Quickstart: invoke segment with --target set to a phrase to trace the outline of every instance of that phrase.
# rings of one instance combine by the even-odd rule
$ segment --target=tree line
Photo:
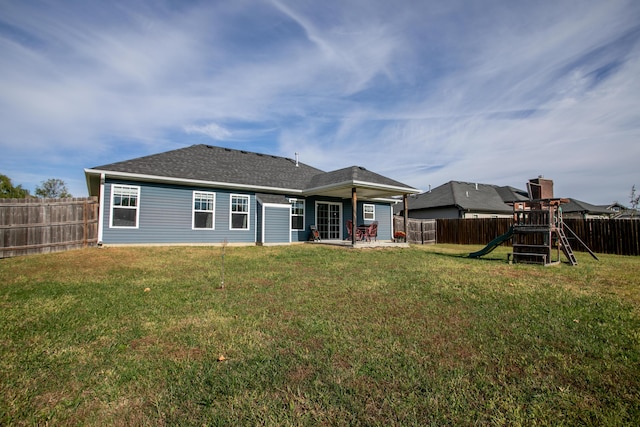
[[[40,186],[36,186],[35,192],[35,196],[31,195],[28,189],[24,188],[20,185],[15,186],[10,178],[4,174],[0,174],[0,198],[28,198],[32,197],[45,198],[68,198],[73,197],[69,192],[66,184],[62,179],[52,178],[41,182]]]

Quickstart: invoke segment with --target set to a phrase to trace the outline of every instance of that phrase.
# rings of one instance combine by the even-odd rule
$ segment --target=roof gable
[[[357,186],[357,194],[359,198],[376,198],[389,197],[400,194],[415,193],[420,191],[399,182],[366,169],[360,166],[352,166],[325,173],[319,174],[313,177],[308,186],[306,191],[311,194],[340,197],[345,198],[350,197],[351,189]]]

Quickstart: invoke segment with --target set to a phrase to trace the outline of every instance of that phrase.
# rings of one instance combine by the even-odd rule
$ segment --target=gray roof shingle
[[[612,212],[605,207],[595,205],[582,201],[575,199],[570,198],[568,203],[562,204],[562,211],[566,213],[579,213],[583,214],[606,215],[610,215]]]
[[[108,172],[139,175],[152,179],[170,178],[176,180],[195,180],[214,184],[219,183],[260,188],[261,190],[270,189],[285,192],[292,189],[301,192],[317,188],[336,186],[334,194],[344,194],[336,192],[346,183],[364,183],[371,188],[376,188],[375,195],[379,197],[383,195],[418,192],[416,190],[399,182],[357,166],[353,166],[331,172],[327,172],[289,158],[207,145],[195,145],[184,148],[95,167],[86,171],[88,175],[92,174],[93,178],[88,180],[91,195],[97,191],[95,175],[99,172]],[[370,195],[374,196],[374,190],[370,190]]]
[[[93,168],[98,170],[183,179],[277,188],[304,189],[312,178],[324,171],[302,163],[297,166],[295,160],[288,158],[207,145],[194,145],[188,147],[157,154],[114,163]]]
[[[510,213],[513,209],[506,203],[519,200],[528,200],[527,192],[511,187],[503,187],[487,184],[480,184],[456,181],[450,181],[428,192],[417,195],[409,204],[410,210],[427,209],[432,208],[451,207],[455,206],[465,210],[488,212],[499,212]]]
[[[406,185],[394,180],[370,171],[360,166],[352,166],[341,169],[317,175],[312,178],[307,188],[315,188],[338,184],[346,182],[365,182],[394,187],[407,187]]]

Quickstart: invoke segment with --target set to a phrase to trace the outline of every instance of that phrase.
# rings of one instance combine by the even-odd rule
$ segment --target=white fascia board
[[[375,184],[367,182],[357,181],[353,181],[354,186],[359,187],[365,188],[380,189],[392,191],[398,191],[401,193],[417,193],[415,194],[422,192],[418,189],[409,187],[405,187],[393,186],[381,184]]]
[[[163,183],[169,183],[181,185],[191,185],[208,187],[250,191],[265,192],[271,192],[287,194],[302,194],[302,190],[283,188],[262,186],[243,184],[209,181],[169,177],[141,174],[129,173],[95,169],[85,169],[85,174],[94,174],[99,175],[104,173],[107,178],[112,178],[136,180],[141,181]]]
[[[402,187],[379,184],[363,181],[357,181],[345,181],[338,183],[308,189],[304,190],[304,194],[313,194],[316,192],[320,192],[345,188],[351,188],[355,187],[360,188],[367,188],[391,191],[398,191],[399,194],[417,194],[421,192],[421,190],[409,187]]]
[[[368,199],[372,202],[392,203],[393,204],[402,203],[402,200],[400,200],[396,198],[371,198],[373,199]]]

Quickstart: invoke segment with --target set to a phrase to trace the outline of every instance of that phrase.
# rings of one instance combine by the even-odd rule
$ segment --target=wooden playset
[[[564,254],[571,265],[577,265],[577,261],[566,234],[570,233],[575,240],[582,244],[593,257],[597,259],[595,255],[563,221],[561,204],[568,203],[569,199],[553,198],[553,181],[541,178],[531,179],[528,184],[529,200],[513,202],[513,224],[509,231],[493,240],[483,249],[468,256],[476,258],[489,252],[499,245],[511,239],[513,250],[508,256],[509,262],[522,263],[533,263],[545,265],[552,265],[560,263],[560,251]]]

